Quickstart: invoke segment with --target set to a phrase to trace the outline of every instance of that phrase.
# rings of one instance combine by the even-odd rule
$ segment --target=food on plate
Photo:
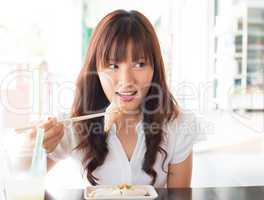
[[[88,194],[89,197],[114,197],[131,196],[138,196],[136,197],[143,196],[149,196],[148,191],[147,191],[143,188],[127,184],[121,184],[123,185],[119,185],[111,187],[99,188],[95,189]]]
[[[120,107],[114,102],[111,102],[111,103],[107,108],[105,112],[104,125],[104,131],[108,133],[111,128],[113,124],[114,123],[115,123],[118,118],[122,116],[122,111]]]
[[[122,185],[118,185],[117,187],[121,192],[122,196],[146,196],[148,195],[147,191],[141,188],[137,188],[132,186],[133,185],[124,184],[120,184]]]
[[[89,193],[89,197],[107,197],[105,196],[117,197],[122,196],[120,191],[119,190],[115,190],[112,188],[100,188],[96,189]]]
[[[131,189],[132,187],[133,186],[125,183],[123,184],[117,185],[117,188],[122,189]]]

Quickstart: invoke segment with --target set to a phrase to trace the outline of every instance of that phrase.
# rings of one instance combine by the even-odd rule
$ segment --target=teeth
[[[131,95],[135,94],[135,90],[134,92],[124,92],[118,94],[125,95]]]

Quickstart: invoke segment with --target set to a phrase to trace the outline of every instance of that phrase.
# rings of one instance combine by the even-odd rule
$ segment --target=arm
[[[167,187],[170,188],[179,188],[190,187],[192,174],[192,152],[183,162],[176,164],[171,164],[169,165],[167,183]]]
[[[47,172],[49,172],[56,164],[56,162],[49,158],[47,158]]]

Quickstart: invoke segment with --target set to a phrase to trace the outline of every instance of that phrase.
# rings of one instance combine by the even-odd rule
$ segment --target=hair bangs
[[[130,55],[132,60],[134,62],[141,60],[139,59],[144,59],[152,64],[154,63],[153,58],[153,49],[151,40],[148,37],[147,31],[144,26],[139,23],[135,20],[127,19],[120,19],[105,28],[107,29],[106,34],[102,37],[98,47],[97,58],[97,64],[104,67],[108,65],[111,62],[121,62],[127,60]]]

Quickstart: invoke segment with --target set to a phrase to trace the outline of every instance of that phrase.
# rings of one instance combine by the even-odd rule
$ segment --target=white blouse
[[[103,165],[97,168],[92,174],[99,179],[98,184],[118,184],[122,183],[135,184],[151,184],[152,178],[142,170],[145,151],[146,152],[145,137],[142,120],[136,125],[136,131],[138,135],[136,145],[130,161],[128,159],[120,141],[119,140],[116,134],[116,125],[114,124],[111,129],[107,140],[109,152]],[[193,113],[190,112],[186,113],[181,113],[178,118],[164,126],[164,141],[161,146],[167,153],[167,158],[164,166],[166,172],[168,169],[168,165],[180,163],[186,159],[190,155],[194,143],[205,134],[201,130],[201,129],[198,117]],[[78,137],[74,133],[72,126],[70,126],[65,128],[65,132],[61,142],[57,146],[53,152],[49,154],[49,158],[55,161],[58,161],[70,156],[77,162],[85,182],[90,185],[86,177],[86,173],[82,165],[83,156],[84,156],[82,152],[77,150],[73,150],[78,144]],[[157,173],[157,177],[154,187],[166,187],[167,179],[167,173],[163,170],[162,165],[164,154],[158,153],[154,168]]]

